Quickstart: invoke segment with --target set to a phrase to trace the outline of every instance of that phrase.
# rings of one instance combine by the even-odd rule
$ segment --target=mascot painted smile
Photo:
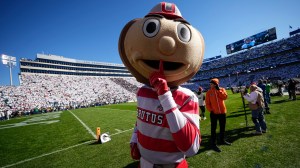
[[[182,17],[180,12],[176,5],[171,3],[162,2],[157,5],[143,18],[135,19],[126,24],[121,33],[119,40],[119,50],[120,56],[123,62],[128,69],[137,80],[137,81],[146,84],[137,91],[137,119],[135,128],[130,143],[132,159],[140,160],[140,167],[173,167],[182,168],[189,167],[185,158],[195,155],[198,151],[200,146],[201,138],[199,127],[199,111],[198,100],[195,94],[191,91],[179,86],[183,83],[187,81],[197,73],[202,63],[204,52],[204,41],[202,35],[186,21]]]

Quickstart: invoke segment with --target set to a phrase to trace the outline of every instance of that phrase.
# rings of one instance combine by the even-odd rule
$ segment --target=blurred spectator
[[[269,110],[270,109],[267,101],[266,100],[266,85],[264,81],[260,79],[261,80],[258,80],[257,88],[258,86],[261,90],[262,88],[262,93],[264,101],[265,109],[265,113],[267,114],[271,114]]]
[[[265,102],[266,100],[268,104],[271,104],[271,99],[270,95],[271,89],[271,85],[269,80],[265,80],[266,90],[266,98]]]
[[[288,84],[288,88],[289,100],[296,100],[296,81],[291,78],[290,80],[289,78]]]

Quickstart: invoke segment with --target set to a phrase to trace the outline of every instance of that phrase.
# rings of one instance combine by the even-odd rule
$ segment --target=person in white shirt
[[[1,122],[3,120],[5,120],[5,116],[4,112],[0,111],[0,118]]]

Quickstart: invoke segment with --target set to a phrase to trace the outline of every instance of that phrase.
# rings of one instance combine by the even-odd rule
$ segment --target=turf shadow
[[[125,168],[135,168],[139,167],[139,161],[134,161],[136,162],[133,162],[124,167]]]
[[[243,111],[242,113],[236,114],[231,114],[225,117],[228,118],[233,118],[243,116],[245,116],[245,112]],[[247,116],[248,115],[251,115],[251,111],[246,111]]]
[[[254,126],[248,127],[250,126],[246,127],[231,130],[227,130],[225,133],[229,142],[233,143],[235,141],[242,138],[246,138],[256,136],[258,135],[253,135],[250,131],[256,130]]]
[[[96,140],[93,142],[89,143],[89,145],[101,145],[101,143]]]
[[[288,102],[290,100],[275,100],[277,101],[272,101],[272,104],[278,104]]]
[[[201,136],[202,140],[200,146],[200,148],[197,153],[198,154],[205,152],[203,151],[211,150],[210,135],[203,135]]]
[[[244,113],[244,109],[241,109],[241,110],[230,112],[230,114],[240,113]]]
[[[230,130],[228,130],[225,132],[226,136],[226,141],[231,142],[229,143],[234,143],[234,141],[235,141],[242,138],[246,138],[256,136],[258,135],[254,135],[249,132],[255,130],[254,126],[251,127],[247,127]],[[201,143],[200,147],[201,146],[197,154],[202,153],[205,151],[211,150],[211,146],[210,137],[212,136],[208,135],[203,135],[201,136],[202,140]],[[219,137],[219,134],[217,134],[217,137]],[[218,140],[218,142],[217,145],[219,142]]]

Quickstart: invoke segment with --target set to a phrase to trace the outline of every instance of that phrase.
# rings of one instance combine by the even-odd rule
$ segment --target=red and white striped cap
[[[168,19],[179,19],[177,18],[183,19],[183,18],[179,10],[175,4],[166,2],[162,2],[158,4],[152,8],[148,14],[149,15],[154,14],[158,14],[163,16],[167,18]]]

